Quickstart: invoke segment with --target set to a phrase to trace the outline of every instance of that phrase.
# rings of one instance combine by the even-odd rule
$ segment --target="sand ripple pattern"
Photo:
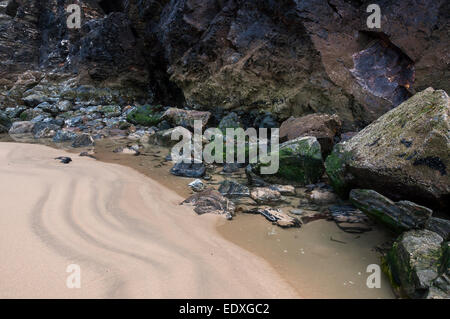
[[[43,146],[0,142],[0,298],[7,298],[178,298],[254,298],[297,297],[296,293],[280,278],[266,262],[220,237],[215,231],[216,216],[196,216],[190,208],[178,205],[182,199],[175,193],[152,180],[128,168],[100,162]],[[81,289],[69,289],[66,285],[67,274],[66,269],[71,263],[81,266]],[[62,155],[70,156],[75,160],[69,165],[62,164],[52,158]]]

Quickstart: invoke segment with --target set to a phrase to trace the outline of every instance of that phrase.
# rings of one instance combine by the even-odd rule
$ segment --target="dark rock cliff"
[[[444,0],[426,1],[415,0],[379,1],[382,16],[380,29],[368,29],[366,25],[368,1],[339,0],[283,1],[267,0],[85,0],[10,0],[0,2],[0,107],[19,105],[20,93],[9,91],[20,84],[27,90],[50,73],[76,77],[77,83],[98,86],[132,88],[137,100],[206,109],[269,110],[281,118],[318,112],[339,114],[346,130],[356,129],[366,125],[416,92],[429,86],[450,91],[449,62],[449,2]],[[73,3],[81,5],[82,28],[68,29],[66,7]]]

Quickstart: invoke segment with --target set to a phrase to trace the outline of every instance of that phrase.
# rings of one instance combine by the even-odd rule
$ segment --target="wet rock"
[[[10,120],[7,116],[0,112],[0,133],[4,133],[8,132],[8,131],[12,124]]]
[[[260,214],[268,220],[273,223],[279,226],[284,228],[293,227],[301,227],[300,221],[296,218],[290,216],[285,213],[280,209],[277,209],[269,207],[259,207],[246,211],[246,213]]]
[[[301,216],[301,215],[305,213],[305,210],[303,209],[291,209],[289,212],[292,214]]]
[[[395,202],[372,190],[355,189],[350,192],[350,199],[353,205],[354,205],[368,215],[384,225],[397,232],[400,232],[406,230],[424,228],[427,221],[432,216],[432,210],[423,206],[418,205],[412,202],[406,201],[401,201]]]
[[[39,139],[40,138],[53,138],[56,134],[57,131],[60,130],[60,125],[56,125],[54,121],[48,121],[46,122],[41,122],[35,123],[34,128],[33,126],[32,132],[35,138]]]
[[[120,106],[118,105],[105,105],[101,107],[99,111],[106,117],[116,117],[121,115],[122,111]]]
[[[332,115],[316,113],[297,118],[291,117],[282,123],[280,129],[280,140],[282,141],[295,139],[299,137],[312,136],[316,137],[321,146],[322,153],[324,156],[328,155],[331,151],[335,142],[335,138],[339,135],[342,123],[337,115]]]
[[[65,130],[58,130],[53,138],[53,140],[54,142],[59,143],[65,142],[72,141],[79,135],[71,131]]]
[[[372,230],[371,223],[368,217],[364,213],[352,206],[340,205],[334,205],[329,207],[330,214],[332,219],[336,222],[337,226],[344,231],[350,233],[361,233],[366,232]]]
[[[93,151],[85,151],[83,152],[82,152],[78,155],[81,157],[89,157],[95,159],[96,159],[96,158]]]
[[[264,180],[282,183],[290,182],[296,185],[304,185],[317,182],[324,172],[324,169],[321,152],[321,146],[315,137],[300,137],[298,138],[284,143],[279,146],[279,166],[278,171],[274,174],[261,174],[261,176]],[[254,172],[261,172],[262,163],[254,166]]]
[[[4,114],[5,116],[11,119],[15,118],[19,118],[22,112],[26,110],[27,108],[23,106],[15,106],[17,107],[13,107],[7,108],[5,109]]]
[[[170,108],[165,111],[161,118],[168,121],[174,125],[189,128],[194,128],[194,120],[201,120],[203,127],[207,124],[212,113],[205,111],[187,110],[175,108]]]
[[[229,215],[234,215],[235,206],[234,203],[229,200],[225,197],[220,194],[217,190],[211,189],[207,189],[207,190],[197,193],[189,197],[180,204],[187,204],[195,206],[194,210],[197,214],[202,215],[200,214],[210,213],[224,215],[231,214]]]
[[[83,124],[84,120],[82,116],[76,116],[65,120],[65,123],[67,127],[75,127],[79,126]]]
[[[251,190],[250,195],[252,199],[261,204],[268,203],[278,202],[282,200],[281,193],[268,187],[258,187]]]
[[[163,120],[159,122],[157,126],[158,130],[167,130],[171,128],[171,126],[169,122],[165,120]]]
[[[58,157],[54,159],[61,160],[59,161],[64,164],[68,164],[73,161],[72,160],[70,157]]]
[[[57,103],[56,106],[60,113],[61,112],[66,112],[71,111],[73,107],[72,102],[66,100],[62,100]]]
[[[219,129],[225,134],[226,134],[226,129],[229,128],[233,128],[233,129],[237,128],[242,127],[241,123],[240,123],[238,115],[234,112],[232,112],[222,118],[218,126]]]
[[[114,153],[118,153],[128,155],[132,155],[136,156],[140,155],[139,146],[135,147],[131,146],[128,146],[124,147],[119,147],[113,150]]]
[[[259,176],[253,172],[253,168],[252,165],[249,164],[246,168],[245,172],[249,185],[254,186],[263,187],[268,185],[268,183],[266,182]]]
[[[8,133],[12,135],[15,134],[19,134],[32,133],[33,128],[35,124],[29,121],[20,121],[12,123]]]
[[[41,93],[42,92],[37,92],[35,93],[29,94],[29,95],[23,98],[23,100],[24,104],[30,107],[35,107],[40,104],[48,101],[48,97]]]
[[[239,171],[241,165],[238,163],[225,163],[223,167],[223,168],[222,172],[226,174],[231,174]]]
[[[204,176],[205,174],[206,169],[203,163],[190,163],[178,162],[170,169],[170,173],[177,176],[196,178],[198,178]]]
[[[450,176],[447,171],[450,164],[448,153],[450,146],[450,139],[448,138],[450,105],[448,96],[444,91],[428,88],[409,99],[396,108],[390,111],[368,126],[348,141],[336,145],[332,153],[325,162],[327,174],[333,187],[340,195],[345,197],[352,188],[365,188],[372,189],[396,200],[401,199],[410,199],[426,205],[447,206],[450,193]]]
[[[206,187],[206,185],[199,179],[197,179],[187,185],[192,189],[192,190],[196,192],[200,192],[204,190]]]
[[[177,144],[180,140],[172,140],[172,134],[176,134],[180,137],[182,133],[191,134],[184,127],[178,126],[179,127],[172,128],[165,130],[158,131],[150,136],[149,139],[149,143],[167,147],[172,147]]]
[[[425,229],[432,231],[440,235],[445,241],[449,241],[450,239],[450,220],[440,218],[432,217],[430,218],[429,218],[425,226]]]
[[[411,298],[421,298],[430,297],[434,295],[433,291],[429,291],[432,286],[436,289],[440,290],[434,281],[444,272],[448,272],[448,266],[442,269],[441,265],[446,264],[445,258],[445,243],[443,246],[443,238],[437,234],[428,230],[412,230],[402,234],[398,240],[393,245],[386,258],[388,273],[395,285],[400,286],[404,293]],[[450,298],[448,292],[442,291],[438,294],[445,295]]]
[[[338,199],[337,195],[334,193],[330,191],[322,189],[315,189],[308,193],[306,194],[310,201],[315,204],[320,205],[326,205],[331,204],[337,201]]]
[[[94,141],[94,140],[91,135],[87,134],[83,134],[76,136],[72,143],[72,147],[76,148],[83,147],[91,146],[95,144]]]
[[[255,119],[253,125],[254,128],[264,128],[268,129],[272,128],[276,128],[280,127],[274,115],[270,112],[266,112],[262,114],[259,114]]]
[[[218,190],[221,194],[229,198],[238,197],[250,196],[250,192],[248,187],[246,186],[233,181],[228,180],[224,180],[223,183],[222,181]]]
[[[59,113],[59,110],[55,104],[51,104],[47,102],[43,102],[36,106],[35,109],[37,109],[41,110],[46,113],[48,113],[52,115],[55,115]]]
[[[295,187],[291,185],[270,185],[269,188],[273,190],[277,191],[282,195],[294,196],[296,194],[295,189]]]

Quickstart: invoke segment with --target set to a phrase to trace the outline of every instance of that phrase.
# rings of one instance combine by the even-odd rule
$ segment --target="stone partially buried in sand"
[[[272,189],[269,187],[259,187],[252,189],[250,192],[250,197],[258,203],[271,203],[278,202],[282,200],[281,194],[279,191]]]
[[[229,200],[217,191],[218,190],[211,189],[207,189],[207,190],[197,193],[191,196],[184,200],[181,204],[187,204],[195,206],[194,210],[197,214],[201,215],[206,213],[210,213],[222,215],[224,214],[230,216],[234,215],[235,206],[234,203]]]
[[[357,134],[348,141],[336,145],[332,153],[326,160],[325,166],[332,185],[336,192],[345,197],[352,188],[362,188],[373,189],[395,200],[410,199],[416,202],[444,207],[449,205],[450,193],[450,173],[448,168],[450,164],[450,131],[449,113],[450,107],[449,98],[445,91],[428,88],[412,97],[394,109],[385,114]]]
[[[82,134],[76,137],[75,138],[72,143],[72,147],[77,148],[90,146],[94,145],[94,139],[88,134]]]
[[[267,207],[263,206],[265,207],[261,207],[253,208],[244,212],[254,214],[259,214],[263,216],[268,220],[273,223],[279,226],[284,228],[293,227],[301,227],[301,222],[297,218],[289,216],[280,209],[276,209],[271,207]]]

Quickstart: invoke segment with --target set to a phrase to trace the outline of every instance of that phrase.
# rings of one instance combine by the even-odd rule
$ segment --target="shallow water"
[[[366,282],[369,275],[366,271],[368,264],[380,264],[380,254],[373,248],[392,239],[390,234],[375,226],[372,231],[362,234],[351,234],[343,232],[332,221],[320,220],[311,222],[299,228],[284,229],[273,225],[260,215],[238,214],[232,221],[220,220],[217,226],[218,232],[228,240],[263,258],[270,263],[279,274],[297,290],[300,295],[309,298],[395,298],[386,276],[381,273],[381,288],[368,288]],[[95,149],[91,148],[97,160],[129,166],[174,190],[185,198],[193,193],[186,184],[195,179],[178,177],[169,174],[171,163],[163,161],[169,149],[151,145],[143,150],[139,156],[116,153],[112,151],[120,146],[134,143],[121,137],[96,141]],[[217,173],[221,170],[218,168],[210,173],[213,179],[207,183],[214,187],[226,177]],[[87,149],[72,149],[66,145],[56,145],[50,141],[43,143],[51,146],[58,146],[77,154]],[[297,198],[291,198],[290,203],[284,205],[283,211],[295,206]],[[239,174],[234,179],[245,179],[245,174]],[[3,136],[0,141],[10,141],[10,138]],[[24,137],[23,142],[34,142]]]

